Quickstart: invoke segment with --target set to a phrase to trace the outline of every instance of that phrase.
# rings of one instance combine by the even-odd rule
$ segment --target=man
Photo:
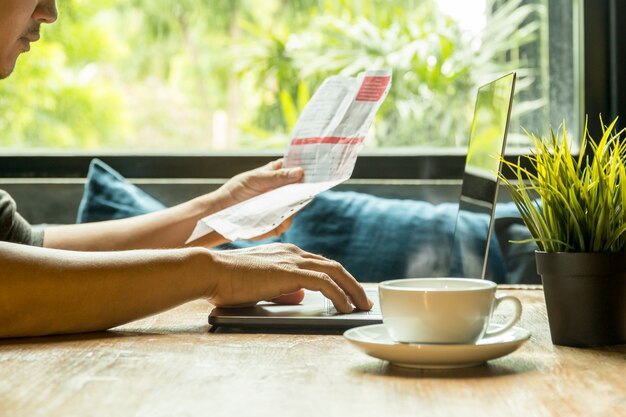
[[[216,191],[163,211],[133,218],[97,223],[51,227],[37,235],[18,213],[14,202],[6,192],[0,192],[0,337],[29,336],[103,330],[164,310],[194,299],[203,298],[218,306],[237,306],[253,304],[261,300],[292,303],[302,300],[302,288],[320,291],[331,300],[339,312],[351,312],[354,306],[367,311],[372,306],[358,282],[338,263],[304,251],[292,245],[276,244],[231,251],[210,251],[205,248],[224,242],[224,238],[214,233],[191,247],[182,247],[198,219],[277,187],[302,180],[302,169],[285,170],[279,160],[266,166],[240,174]],[[30,50],[30,43],[37,41],[41,24],[54,22],[57,18],[55,0],[0,0],[0,78],[7,78],[13,70],[19,55]],[[274,233],[279,234],[289,223],[280,226]]]

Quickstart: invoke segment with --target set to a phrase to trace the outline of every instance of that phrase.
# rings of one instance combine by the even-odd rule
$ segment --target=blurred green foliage
[[[43,38],[30,53],[20,57],[14,75],[0,83],[0,142],[3,148],[120,149],[180,150],[230,148],[283,148],[298,116],[317,86],[330,74],[354,75],[367,68],[392,67],[394,83],[374,125],[375,131],[367,146],[460,146],[466,141],[477,85],[506,71],[522,68],[522,86],[540,82],[540,6],[520,0],[487,0],[489,24],[481,35],[468,36],[456,21],[440,12],[434,0],[102,0],[61,0],[58,22],[42,30]],[[523,111],[542,111],[546,103],[541,94],[526,101]],[[531,59],[514,52],[530,45]]]

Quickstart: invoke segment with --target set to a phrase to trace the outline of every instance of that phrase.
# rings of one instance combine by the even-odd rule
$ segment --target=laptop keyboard
[[[363,311],[357,310],[349,314],[356,315],[381,315],[380,304],[378,301],[378,292],[377,288],[372,290],[366,290],[367,297],[374,301],[374,305],[370,311]],[[329,299],[325,298],[325,306],[327,315],[332,315],[339,314],[332,303]]]

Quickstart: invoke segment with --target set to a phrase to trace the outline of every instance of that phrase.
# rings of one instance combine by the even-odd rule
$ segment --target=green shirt
[[[9,194],[0,189],[0,241],[39,246],[43,246],[43,230],[34,231],[31,226],[16,210],[16,204]]]

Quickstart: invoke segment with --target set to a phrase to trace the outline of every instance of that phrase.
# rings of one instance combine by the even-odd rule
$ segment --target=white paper
[[[358,77],[332,76],[325,80],[302,112],[292,134],[290,144],[285,155],[284,167],[302,167],[304,171],[304,182],[281,187],[201,219],[187,241],[191,242],[215,230],[220,234],[230,240],[248,239],[260,236],[272,230],[305,206],[318,194],[350,178],[359,152],[376,113],[388,93],[391,83],[391,72],[387,70],[361,72]]]

